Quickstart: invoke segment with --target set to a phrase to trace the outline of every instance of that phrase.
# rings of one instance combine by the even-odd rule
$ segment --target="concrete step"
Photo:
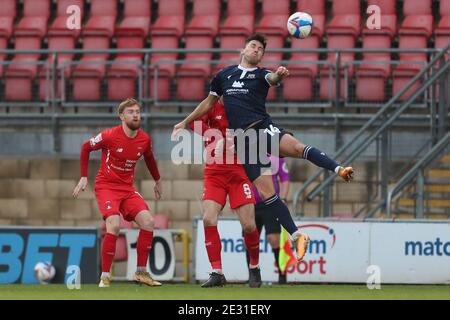
[[[441,163],[446,163],[450,164],[450,154],[447,154],[443,156],[440,160]]]
[[[449,178],[450,180],[450,169],[430,169],[428,172],[428,176],[431,178]]]
[[[431,199],[427,201],[430,208],[449,208],[450,210],[450,199]],[[407,198],[400,198],[398,202],[398,205],[402,207],[415,207],[416,203],[415,199]]]
[[[431,184],[426,187],[430,193],[450,193],[450,184]]]

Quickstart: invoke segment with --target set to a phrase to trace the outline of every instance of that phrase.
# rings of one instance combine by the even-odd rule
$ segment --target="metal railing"
[[[449,75],[448,69],[450,65],[450,61],[445,62],[445,55],[450,51],[450,44],[433,58],[427,66],[419,72],[368,121],[356,132],[355,137],[356,142],[351,139],[343,146],[339,148],[334,156],[336,158],[343,156],[346,151],[349,153],[342,165],[347,165],[359,156],[376,139],[381,137],[381,190],[380,195],[381,199],[386,199],[387,195],[388,181],[387,163],[388,159],[388,130],[392,125],[420,94],[424,93],[427,89],[439,79],[440,95],[439,117],[431,119],[431,124],[432,130],[435,129],[434,121],[438,120],[438,128],[439,136],[442,137],[446,127],[446,123],[448,102],[445,100],[450,98],[445,97],[445,80],[444,75]],[[305,194],[308,187],[323,173],[324,179],[313,190],[308,192],[305,196],[306,200],[310,201],[323,192],[323,216],[327,217],[331,215],[331,194],[330,185],[336,174],[330,174],[324,169],[320,169],[310,176],[300,189],[295,193],[294,197],[293,208],[296,215],[303,215],[304,211],[304,200],[301,202],[302,206],[299,214],[297,210],[301,195]],[[401,103],[399,107],[394,105],[405,92],[422,77],[432,71],[432,73],[410,97]],[[378,129],[372,132],[370,130],[371,127],[378,127]],[[437,63],[439,63],[439,69],[433,70]],[[389,112],[394,112],[390,116]],[[352,145],[353,149],[349,150]]]

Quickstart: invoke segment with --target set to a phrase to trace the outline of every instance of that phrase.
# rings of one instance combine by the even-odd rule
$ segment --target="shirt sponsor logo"
[[[98,143],[102,141],[102,134],[100,133],[94,137],[90,139],[90,143],[91,147],[93,147]]]
[[[232,85],[233,88],[242,88],[244,86],[244,82],[236,81],[234,81]]]

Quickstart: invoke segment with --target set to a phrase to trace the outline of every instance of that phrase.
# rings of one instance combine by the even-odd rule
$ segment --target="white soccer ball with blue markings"
[[[308,13],[302,12],[296,12],[290,16],[287,22],[287,27],[288,31],[293,37],[301,39],[308,37],[312,33],[313,22],[312,18]]]
[[[56,271],[53,265],[49,262],[38,262],[35,266],[34,270],[36,278],[42,284],[47,284],[52,280],[55,275]]]

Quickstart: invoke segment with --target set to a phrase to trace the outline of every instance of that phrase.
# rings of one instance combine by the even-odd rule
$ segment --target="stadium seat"
[[[233,35],[229,34],[227,35],[222,35],[220,38],[220,49],[239,49],[243,47],[247,35]],[[239,63],[240,55],[241,54],[237,52],[231,53],[225,52],[227,53],[221,53],[219,59],[221,62],[216,65],[214,74],[216,73],[221,69],[225,67],[234,63],[237,64]]]
[[[276,71],[277,68],[281,65],[281,61],[283,58],[283,53],[279,52],[269,52],[264,54],[264,57],[261,63],[261,67],[263,67],[272,71]],[[267,35],[267,45],[266,50],[273,48],[284,48],[284,37],[277,35]],[[268,93],[267,97],[267,101],[271,101],[276,100],[277,96],[277,87],[271,87]]]
[[[31,36],[44,37],[47,31],[47,23],[50,16],[50,0],[24,0],[24,9],[23,16],[16,27],[14,32],[16,36]]]
[[[5,0],[0,7],[0,50],[8,48],[8,42],[13,33],[13,23],[16,16],[16,0]],[[3,76],[4,65],[0,63],[0,76]],[[0,62],[3,62],[7,56],[4,54],[0,54]]]
[[[156,213],[154,216],[154,228],[157,229],[168,229],[169,227],[169,214],[165,213]]]
[[[290,81],[285,81],[283,84],[283,98],[288,101],[305,101],[313,99],[313,83],[318,71],[318,65],[313,62],[319,61],[319,53],[313,52],[294,52],[291,57],[290,62],[287,66],[290,72]],[[319,38],[316,34],[300,41],[292,41],[292,49],[314,49],[319,47]],[[294,63],[297,61],[309,61],[312,63],[302,64]]]
[[[100,89],[101,79],[105,76],[106,70],[105,62],[109,54],[107,53],[100,53],[90,54],[86,53],[82,58],[79,64],[74,68],[72,76],[73,90],[73,98],[77,101],[95,101],[100,99],[101,95]],[[109,46],[110,38],[103,36],[85,36],[83,39],[83,49],[88,50],[94,50],[109,49],[110,45]]]
[[[155,66],[158,65],[157,79],[158,77],[157,86],[157,99],[160,100],[166,101],[170,99],[170,81],[175,74],[176,64],[169,61],[177,60],[177,53],[161,53],[157,54],[152,54],[150,58],[150,91],[149,96],[153,98],[155,97],[154,87],[155,85],[154,79],[155,75]],[[152,35],[152,49],[173,49],[178,48],[178,37],[174,34],[165,36],[163,35]],[[156,64],[160,61],[168,61],[169,63]]]
[[[83,28],[83,35],[88,36],[105,36],[109,38],[113,36],[115,23],[117,15],[117,0],[91,0],[91,14],[89,20]]]
[[[287,36],[288,32],[286,26],[286,22],[290,14],[290,0],[280,0],[276,1],[268,0],[263,0],[262,5],[262,17],[256,30],[257,32],[261,32],[267,36],[270,35]]]
[[[147,37],[149,32],[151,17],[151,0],[125,0],[124,18],[116,30],[116,36],[120,35],[123,36],[138,36]]]
[[[223,24],[220,28],[220,32],[221,36],[228,35],[249,35],[253,33],[255,21],[255,0],[249,0],[245,1],[239,0],[229,0],[227,10],[227,16]]]
[[[188,61],[199,60],[204,60],[205,62],[194,63],[188,62],[182,64],[177,72],[177,100],[202,100],[205,96],[205,78],[210,77],[211,73],[211,64],[207,62],[213,58],[211,53],[188,53],[184,59]],[[212,48],[213,44],[213,39],[209,36],[191,36],[186,36],[186,49],[203,49]]]
[[[427,59],[427,53],[400,53],[400,60],[402,63],[396,66],[393,71],[393,95],[397,94],[404,86],[409,81],[425,66]],[[399,49],[406,49],[427,48],[427,38],[424,36],[417,36],[401,35],[399,39]],[[400,97],[400,101],[406,100],[417,88],[422,81],[418,81]]]
[[[80,18],[83,22],[84,12],[84,0],[59,0],[57,3],[57,16],[49,29],[48,34],[49,37],[54,36],[65,36],[78,37],[80,33],[80,29],[71,29],[73,30],[67,28],[67,21],[68,15],[66,11],[69,6],[75,5],[80,8]]]
[[[207,35],[213,37],[217,35],[219,26],[220,12],[220,0],[193,0],[193,16],[191,21],[186,29],[185,34],[188,35]]]
[[[440,14],[441,18],[437,27],[435,30],[435,48],[443,48],[450,44],[450,0],[440,0]],[[450,57],[450,55],[446,55],[447,61]]]
[[[16,16],[16,0],[4,0],[1,5],[0,8],[0,38],[4,38],[8,39],[12,36],[13,32],[13,23]]]
[[[404,0],[403,3],[403,13],[405,16],[416,15],[431,15],[432,13],[432,0]]]
[[[155,23],[151,29],[151,35],[154,36],[170,36],[168,35],[179,37],[184,33],[185,15],[185,0],[165,0],[159,2],[158,17]]]
[[[360,16],[360,2],[356,0],[346,1],[348,0],[333,0],[332,9],[332,18],[327,29],[328,35],[335,34],[341,35],[346,34],[352,35],[355,37],[359,36],[360,32],[361,17]]]
[[[394,0],[368,0],[367,2],[367,6],[376,5],[379,7],[382,15],[395,15],[397,14],[396,9],[396,1]]]
[[[363,58],[364,63],[359,66],[356,73],[356,97],[358,101],[368,101],[379,102],[385,100],[385,86],[387,79],[391,74],[390,53],[386,52],[381,52],[377,53],[364,53]],[[391,46],[391,41],[390,37],[384,34],[369,34],[363,36],[363,49],[389,49]]]
[[[28,101],[32,99],[32,84],[38,73],[38,66],[39,54],[16,54],[5,72],[6,79],[5,82],[5,96],[7,101]],[[15,50],[37,50],[41,48],[41,37],[33,36],[27,37],[25,36],[15,37]]]
[[[318,0],[314,1],[306,0],[298,0],[297,5],[297,11],[302,12],[307,12],[312,16],[313,20],[313,26],[312,35],[317,35],[320,37],[322,37],[325,31],[325,22],[326,18],[325,5],[325,0]]]

